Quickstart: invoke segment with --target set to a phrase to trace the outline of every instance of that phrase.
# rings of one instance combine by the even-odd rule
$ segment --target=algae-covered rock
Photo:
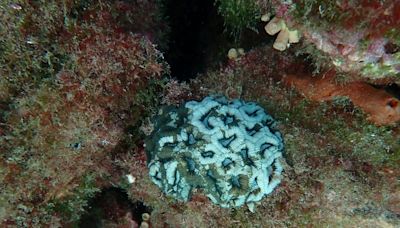
[[[184,106],[176,107],[169,106],[161,110],[155,119],[153,132],[146,142],[146,150],[148,157],[148,164],[151,180],[167,194],[184,201],[189,200],[192,190],[198,188],[202,189],[212,202],[223,207],[235,207],[259,201],[266,195],[272,192],[281,180],[282,167],[279,160],[282,156],[283,148],[283,140],[275,125],[275,121],[257,104],[240,100],[229,101],[223,97],[206,97],[202,102],[193,101],[187,102]]]

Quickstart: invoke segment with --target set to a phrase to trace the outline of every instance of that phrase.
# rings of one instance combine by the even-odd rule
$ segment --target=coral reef
[[[11,33],[1,38],[8,42],[14,42],[16,62],[10,62],[11,57],[8,52],[0,57],[8,64],[0,69],[4,72],[14,68],[1,78],[2,96],[0,131],[0,148],[2,152],[0,160],[0,179],[2,183],[0,197],[2,208],[0,212],[0,226],[36,227],[41,226],[60,226],[76,222],[87,206],[87,200],[103,187],[119,181],[120,174],[113,164],[114,155],[126,146],[126,131],[131,127],[140,125],[140,119],[146,116],[151,106],[157,104],[154,100],[161,89],[163,75],[168,73],[168,68],[159,52],[146,36],[131,33],[121,31],[121,25],[114,21],[111,12],[115,5],[98,3],[87,8],[78,10],[74,7],[85,7],[78,5],[65,5],[51,2],[41,5],[31,2],[20,4],[21,14],[28,13],[22,20],[28,24],[29,18],[54,19],[51,23],[36,27],[26,25],[32,35],[40,36],[41,32],[52,31],[54,26],[60,26],[59,35],[51,33],[51,37],[55,36],[54,52],[61,51],[67,55],[68,62],[58,62],[57,68],[52,68],[53,60],[59,60],[44,50],[53,48],[49,41],[43,34],[43,41],[19,43],[21,33]],[[42,60],[42,55],[49,59],[43,64],[34,65],[37,69],[24,69],[20,65]],[[1,16],[13,15],[8,1],[2,9],[9,10]],[[29,45],[36,46],[24,55],[17,50],[24,50]],[[64,7],[71,8],[71,12],[79,12],[73,18]],[[8,26],[20,26],[20,24],[12,21]],[[36,7],[37,10],[24,11],[30,7]],[[70,24],[65,21],[70,19],[76,22]],[[17,41],[10,41],[14,37]]]
[[[63,44],[63,36],[70,27],[73,22],[68,20],[68,15],[79,13],[79,8],[75,3],[67,4],[57,1],[31,1],[27,2],[6,0],[0,3],[0,19],[1,23],[0,36],[1,51],[0,60],[0,100],[4,102],[9,102],[14,97],[28,92],[35,89],[40,85],[41,81],[52,77],[65,66],[72,64],[72,56],[68,52]]]
[[[400,83],[398,75],[400,74],[400,29],[400,3],[394,0],[386,1],[353,0],[349,1],[323,1],[315,0],[283,1],[279,0],[223,1],[216,0],[219,11],[224,18],[226,28],[239,37],[243,30],[249,27],[258,32],[257,24],[259,19],[264,22],[268,22],[264,29],[270,35],[278,34],[273,45],[276,50],[283,51],[292,43],[300,42],[300,37],[304,37],[300,45],[296,45],[296,51],[312,55],[319,66],[328,63],[339,71],[347,72],[350,80],[362,80],[377,84]],[[318,58],[324,54],[329,58]],[[313,48],[309,48],[310,44]]]
[[[378,1],[359,0],[349,1],[307,1],[303,0],[297,1],[267,1],[259,0],[258,4],[266,14],[274,13],[277,17],[281,18],[293,28],[298,30],[303,34],[306,43],[310,43],[330,57],[330,61],[339,70],[352,73],[351,78],[361,77],[363,79],[377,84],[395,82],[399,85],[400,61],[399,43],[400,35],[399,31],[400,23],[400,3],[394,0],[382,2]],[[310,54],[319,54],[310,52]]]
[[[221,91],[232,98],[255,100],[269,111],[276,119],[285,140],[285,157],[287,162],[282,183],[271,196],[264,199],[253,215],[243,209],[227,212],[214,209],[202,209],[206,203],[200,199],[185,207],[185,210],[192,209],[192,223],[205,215],[211,218],[214,226],[234,226],[240,224],[244,226],[284,227],[305,226],[345,226],[356,227],[368,225],[379,227],[395,227],[399,225],[399,215],[395,208],[398,201],[396,196],[400,191],[395,176],[399,174],[398,169],[400,143],[398,127],[377,127],[365,121],[365,115],[348,100],[344,102],[337,100],[330,102],[317,103],[306,100],[290,88],[286,88],[280,80],[284,74],[311,74],[306,64],[300,62],[288,54],[291,50],[285,54],[274,52],[272,48],[264,47],[252,50],[240,59],[215,71],[211,71],[192,82],[193,94],[206,94]],[[230,93],[234,88],[241,88],[241,93]]]
[[[14,97],[36,89],[43,80],[52,80],[57,73],[64,68],[73,69],[75,62],[74,54],[76,50],[72,50],[71,44],[75,44],[84,38],[86,34],[82,27],[88,28],[94,24],[102,28],[112,28],[118,33],[136,33],[145,36],[154,43],[156,42],[164,49],[166,44],[162,42],[168,34],[168,28],[162,18],[162,5],[156,0],[127,3],[122,1],[111,2],[107,1],[94,4],[90,1],[39,1],[15,1],[8,0],[0,2],[0,17],[1,21],[0,38],[1,49],[0,61],[1,65],[0,72],[0,99],[6,103]]]
[[[204,1],[173,0],[103,1],[43,1],[4,0],[0,2],[0,214],[1,227],[251,227],[399,227],[400,177],[399,35],[400,5],[398,1],[359,0],[339,1],[304,0],[226,0]]]
[[[290,55],[290,49],[282,53],[275,51],[269,45],[254,49],[235,61],[230,61],[219,69],[210,71],[190,82],[190,94],[187,90],[188,83],[174,83],[166,89],[165,94],[180,94],[173,104],[183,104],[188,100],[200,100],[209,94],[222,93],[231,99],[254,100],[275,117],[277,126],[285,139],[285,161],[281,163],[284,168],[281,184],[267,197],[263,198],[252,213],[245,207],[225,209],[212,203],[201,190],[192,192],[191,200],[187,202],[178,201],[164,194],[160,194],[160,189],[149,179],[144,148],[130,152],[120,159],[121,168],[134,177],[136,182],[126,187],[132,200],[141,200],[151,208],[151,225],[155,227],[197,226],[202,227],[249,227],[253,226],[268,227],[326,226],[357,227],[361,226],[390,227],[399,226],[398,200],[399,188],[397,178],[399,174],[400,148],[398,127],[377,127],[365,121],[366,116],[347,99],[328,101],[319,103],[305,99],[294,90],[286,87],[280,80],[284,74],[311,74],[308,64]]]
[[[68,216],[68,213],[79,214],[78,208],[85,206],[84,200],[93,193],[85,193],[84,195],[73,193],[85,176],[92,175],[90,185],[93,187],[84,187],[85,191],[102,186],[94,181],[99,181],[114,172],[111,169],[112,158],[110,156],[124,137],[124,130],[127,126],[137,124],[140,116],[131,109],[131,105],[136,103],[136,112],[139,112],[144,101],[139,98],[147,93],[144,88],[152,85],[146,81],[161,77],[162,65],[159,64],[157,53],[146,39],[135,36],[119,37],[104,37],[104,39],[97,40],[87,47],[86,51],[90,50],[90,55],[86,55],[85,51],[82,52],[83,56],[90,56],[91,61],[95,57],[97,61],[86,64],[83,57],[80,59],[83,65],[79,66],[80,74],[61,72],[58,75],[57,85],[45,84],[35,93],[16,100],[15,107],[6,114],[8,115],[2,127],[6,135],[1,137],[1,150],[7,152],[2,154],[2,158],[5,163],[2,179],[4,184],[1,199],[11,198],[16,199],[3,206],[8,209],[7,217],[10,217],[8,222],[15,221],[19,225],[35,225],[35,222],[51,222],[40,216],[41,213],[59,213],[60,210],[71,210],[71,211],[63,211],[65,221],[76,220],[78,217]],[[69,197],[78,197],[81,202],[70,202],[68,209],[61,209]],[[13,211],[10,209],[18,205],[30,208],[25,211]],[[127,65],[123,65],[121,52],[126,52]],[[41,219],[30,222],[25,213],[29,213],[29,218],[34,216]],[[112,53],[118,52],[118,60],[112,60]],[[16,213],[18,214],[18,218],[23,218],[28,220],[16,220]],[[108,42],[113,48],[107,48]],[[98,42],[101,43],[101,49],[99,49]],[[142,96],[140,90],[145,92]],[[96,64],[101,64],[100,68]],[[108,55],[102,53],[102,50]]]
[[[169,107],[161,110],[155,120],[154,132],[146,141],[146,147],[149,163],[149,173],[153,182],[167,194],[181,200],[187,201],[190,197],[192,191],[198,188],[203,190],[208,198],[214,203],[224,207],[237,207],[246,203],[250,205],[261,200],[263,196],[269,194],[280,183],[282,168],[279,160],[282,156],[283,144],[281,136],[277,130],[273,119],[259,106],[253,103],[245,103],[239,100],[229,102],[223,97],[206,97],[201,102],[191,101],[178,108]]]

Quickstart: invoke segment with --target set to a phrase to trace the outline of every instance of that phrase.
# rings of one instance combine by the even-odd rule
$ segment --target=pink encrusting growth
[[[379,83],[399,82],[399,78],[395,76],[400,73],[400,56],[399,52],[400,38],[400,2],[393,0],[383,2],[379,1],[358,0],[350,1],[306,1],[302,0],[294,1],[290,4],[285,1],[274,0],[271,4],[275,10],[275,14],[284,20],[289,27],[299,30],[305,38],[305,42],[312,44],[324,53],[329,55],[331,61],[339,70],[352,73],[359,74],[364,78],[373,82],[379,80]]]

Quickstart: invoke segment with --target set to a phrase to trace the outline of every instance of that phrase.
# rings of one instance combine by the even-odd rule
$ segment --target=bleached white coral
[[[246,103],[240,100],[229,101],[222,97],[206,97],[202,102],[191,101],[178,108],[171,107],[165,108],[155,120],[155,130],[146,142],[146,149],[149,160],[150,177],[166,194],[171,195],[178,199],[186,201],[190,198],[190,194],[193,188],[201,188],[212,202],[223,207],[236,207],[246,204],[251,204],[260,200],[266,195],[272,192],[281,180],[282,167],[279,160],[282,156],[283,148],[283,141],[281,135],[276,129],[275,122],[260,106],[254,103]]]

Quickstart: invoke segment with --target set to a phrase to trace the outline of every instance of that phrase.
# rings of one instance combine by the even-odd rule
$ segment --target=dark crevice
[[[214,4],[214,1],[196,0],[166,0],[165,5],[166,14],[168,18],[170,29],[168,50],[164,55],[171,68],[171,75],[181,81],[187,81],[208,70],[217,67],[222,63],[227,60],[226,56],[229,48],[243,48],[247,50],[269,41],[268,36],[263,29],[264,23],[259,23],[255,29],[259,31],[258,33],[250,29],[244,29],[241,36],[236,46],[233,37],[229,36],[229,32],[225,32],[224,23],[224,19],[218,13],[217,8]]]
[[[129,198],[127,193],[123,190],[119,188],[107,188],[101,192],[96,196],[89,201],[89,208],[85,214],[81,218],[78,224],[78,227],[92,228],[103,227],[105,222],[109,223],[107,224],[113,223],[117,224],[124,218],[128,217],[134,221],[139,225],[142,221],[142,213],[151,213],[151,209],[139,201],[135,202],[131,202]]]
[[[196,76],[197,73],[200,73],[205,71],[206,60],[207,52],[212,44],[209,42],[215,42],[223,31],[223,19],[218,15],[213,3],[213,1],[195,0],[166,0],[166,9],[169,20],[171,31],[168,51],[165,56],[171,67],[171,71],[173,76],[180,80],[187,80]]]
[[[400,99],[400,86],[394,83],[389,85],[388,85],[384,87],[385,91],[387,92],[398,99]]]
[[[377,89],[384,90],[388,93],[394,97],[398,99],[400,99],[400,86],[394,83],[391,84],[382,86],[383,85],[377,85],[369,84],[372,86]]]

